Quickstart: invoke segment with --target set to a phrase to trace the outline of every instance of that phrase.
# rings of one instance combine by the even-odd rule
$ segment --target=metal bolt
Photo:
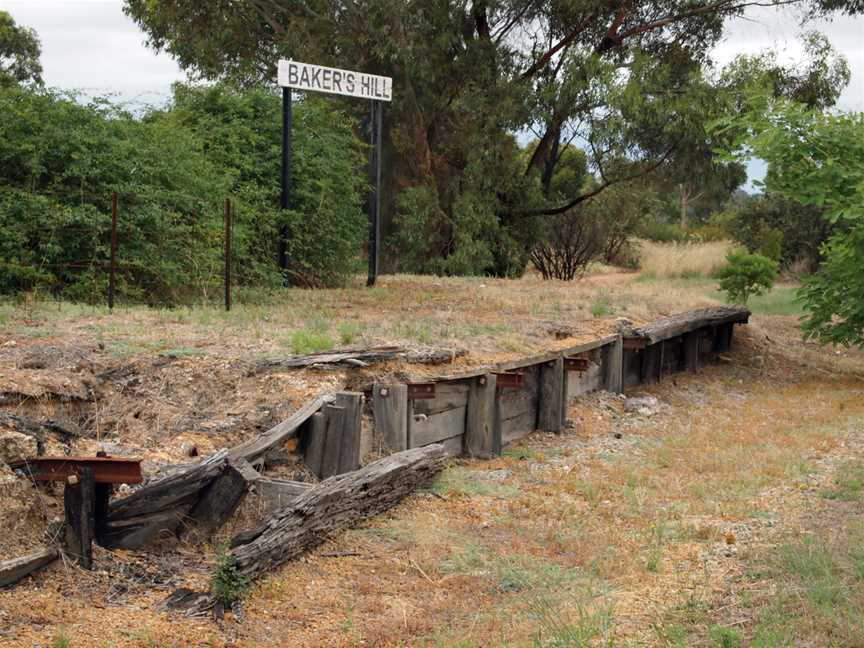
[[[69,475],[67,478],[67,483],[70,485],[74,485],[78,484],[78,479],[77,475],[72,474],[74,475]]]
[[[380,389],[379,393],[382,397],[386,397],[388,394],[388,390],[386,387]]]

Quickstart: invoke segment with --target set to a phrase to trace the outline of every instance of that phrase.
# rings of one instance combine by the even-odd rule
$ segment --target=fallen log
[[[736,323],[747,323],[751,314],[750,310],[741,306],[716,306],[688,311],[671,316],[634,329],[625,335],[626,338],[644,339],[649,345],[668,339],[705,327]]]
[[[58,558],[60,552],[55,548],[45,548],[33,552],[24,556],[4,561],[0,561],[0,587],[4,587],[15,583],[32,573],[46,566]]]
[[[332,477],[299,494],[289,505],[273,513],[268,520],[256,528],[240,533],[232,541],[231,555],[235,558],[238,570],[246,577],[255,578],[321,544],[329,537],[353,526],[361,521],[390,509],[420,486],[427,482],[445,466],[448,456],[442,444],[434,444],[390,455],[352,472]],[[187,591],[183,596],[173,595],[165,601],[165,605],[174,609],[185,609],[191,614],[199,613],[212,605],[212,598],[189,596]]]
[[[363,349],[356,348],[330,352],[321,352],[305,355],[297,355],[284,358],[264,361],[257,364],[252,373],[260,373],[273,370],[321,367],[367,367],[373,364],[396,360],[411,364],[425,364],[434,365],[451,363],[455,359],[467,354],[467,350],[448,349],[444,348],[416,349],[394,346],[383,346]]]

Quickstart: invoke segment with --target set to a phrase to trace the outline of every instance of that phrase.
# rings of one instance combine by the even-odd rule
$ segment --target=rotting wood
[[[747,323],[751,314],[750,310],[741,306],[716,306],[688,311],[671,316],[634,329],[631,337],[646,339],[649,344],[655,344],[660,341],[680,336],[685,333],[709,326],[716,326],[731,325],[735,323]]]
[[[317,412],[310,417],[307,423],[304,460],[308,470],[317,476],[321,475],[326,435],[326,419],[323,412]]]
[[[336,396],[335,404],[344,408],[343,427],[340,435],[338,471],[340,474],[356,470],[360,465],[361,417],[362,413],[361,409],[363,394],[355,392],[338,392]]]
[[[59,557],[59,551],[55,548],[44,548],[20,557],[2,561],[0,561],[0,587],[5,587],[14,584],[29,575],[51,563]]]
[[[435,365],[452,363],[456,359],[467,354],[466,350],[440,348],[422,349],[413,349],[396,346],[382,346],[363,349],[350,349],[293,356],[281,359],[262,361],[253,369],[253,373],[283,369],[311,368],[320,366],[367,367],[373,364],[390,361],[399,361],[409,364],[418,364]]]
[[[491,373],[474,379],[469,385],[465,429],[465,451],[470,457],[489,458],[496,454],[496,446],[500,455],[500,438],[495,439],[496,433],[500,434],[500,426],[496,426],[496,375]]]
[[[265,514],[289,506],[297,498],[315,485],[314,483],[268,478],[261,478],[254,484],[254,490],[259,497]]]
[[[341,436],[344,425],[345,410],[342,406],[328,405],[324,407],[325,425],[325,439],[322,457],[320,477],[325,478],[338,474],[340,463]]]
[[[221,473],[228,460],[228,450],[220,450],[197,464],[181,466],[172,471],[169,475],[148,484],[124,498],[112,501],[109,506],[104,533],[97,537],[99,544],[109,548],[138,549],[161,534],[175,535],[182,520],[197,501],[202,490]]]
[[[407,384],[376,384],[373,388],[373,413],[375,428],[381,434],[386,445],[391,451],[398,452],[408,448],[408,413]]]
[[[420,447],[456,437],[460,437],[465,433],[466,406],[462,406],[429,415],[412,411],[409,421],[409,439],[410,447]]]
[[[610,392],[619,393],[623,392],[624,385],[623,374],[624,376],[623,363],[623,339],[619,335],[612,344],[603,347],[604,353],[602,363],[602,367],[604,371],[604,379],[605,389]]]
[[[683,365],[686,370],[693,371],[697,371],[700,363],[700,341],[703,334],[702,330],[691,331],[684,335],[683,342],[684,356],[683,361]]]
[[[420,486],[430,481],[446,465],[447,457],[444,447],[437,444],[408,450],[385,457],[355,471],[336,476],[314,486],[298,497],[289,505],[277,511],[257,528],[239,534],[233,539],[231,553],[241,574],[250,578],[256,578],[318,546],[337,533],[354,526],[361,521],[390,509]],[[177,603],[177,598],[192,601],[187,608],[188,613],[196,613],[208,608],[213,602],[185,593],[167,598],[177,607],[185,607]]]
[[[222,470],[202,491],[197,501],[190,510],[188,520],[198,537],[204,538],[210,535],[229,519],[249,489],[250,485],[258,481],[259,475],[249,463],[242,459],[227,460]]]
[[[253,464],[273,448],[296,436],[299,428],[316,412],[322,409],[325,405],[333,402],[335,398],[331,393],[317,398],[305,404],[285,420],[258,437],[251,439],[232,448],[229,452],[229,457],[233,459],[242,458]]]
[[[96,526],[95,521],[95,483],[92,469],[85,467],[80,467],[77,476],[69,476],[64,490],[65,532],[64,552],[72,561],[85,569],[92,569],[92,543],[94,539]]]
[[[560,432],[562,425],[564,402],[564,361],[563,356],[540,365],[538,401],[538,408],[537,429],[549,432]]]

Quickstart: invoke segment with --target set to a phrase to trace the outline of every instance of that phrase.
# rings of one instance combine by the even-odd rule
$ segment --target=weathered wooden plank
[[[457,358],[464,356],[468,351],[456,349],[438,348],[418,350],[395,346],[382,346],[362,349],[346,349],[291,356],[281,359],[261,361],[252,371],[256,373],[284,369],[292,369],[333,365],[349,367],[365,367],[378,363],[392,361],[400,361],[410,364],[429,364],[433,365],[451,363]]]
[[[419,447],[440,442],[446,439],[463,435],[465,430],[465,422],[467,409],[467,405],[428,416],[424,414],[413,414],[409,421],[409,442],[412,447]]]
[[[693,371],[697,371],[700,364],[700,340],[703,334],[702,330],[689,332],[684,335],[684,358],[683,363],[686,370]]]
[[[501,419],[500,424],[500,436],[502,446],[505,446],[517,440],[524,438],[536,430],[536,411],[527,411],[507,419]]]
[[[469,384],[465,382],[437,382],[435,398],[429,399],[419,399],[413,401],[413,414],[425,414],[429,416],[455,408],[466,407],[468,398]]]
[[[55,548],[45,548],[33,552],[24,556],[3,561],[0,561],[0,587],[5,587],[15,583],[34,572],[46,566],[58,558],[60,552]]]
[[[534,417],[533,429],[536,422],[538,403],[538,393],[539,389],[538,380],[538,367],[526,367],[523,371],[523,383],[521,388],[515,389],[499,389],[500,393],[498,401],[502,421],[529,413]]]
[[[325,444],[326,434],[326,419],[323,412],[317,412],[309,418],[306,428],[306,432],[304,462],[309,470],[317,476],[321,475]]]
[[[661,355],[661,348],[659,344],[648,345],[641,353],[642,361],[640,375],[640,382],[645,383],[656,382],[659,378]]]
[[[623,338],[619,335],[613,343],[603,347],[603,358],[602,365],[604,373],[604,385],[606,390],[615,393],[619,393],[623,392],[624,386],[624,361]]]
[[[500,455],[500,438],[496,441],[495,437],[496,433],[500,434],[500,429],[495,423],[496,411],[496,385],[497,379],[494,374],[488,374],[474,379],[469,385],[469,392],[467,404],[465,426],[465,451],[470,457],[489,458],[496,454],[496,445]]]
[[[64,552],[72,561],[85,569],[92,569],[92,543],[95,537],[95,482],[92,469],[88,467],[80,467],[74,482],[67,482],[64,490],[65,532]]]
[[[382,436],[387,447],[392,451],[397,452],[408,448],[408,413],[407,384],[375,384],[373,388],[373,413],[375,428]]]
[[[312,483],[269,478],[261,478],[255,482],[254,490],[260,496],[264,511],[268,513],[282,508],[289,505],[299,496],[314,486]]]
[[[336,396],[335,404],[344,408],[343,426],[341,436],[341,446],[339,452],[339,473],[346,473],[357,469],[360,465],[361,419],[362,394],[355,392],[338,392]]]
[[[603,370],[601,366],[595,363],[591,363],[585,371],[579,372],[567,372],[568,376],[567,389],[567,402],[570,403],[587,393],[598,390],[604,387],[605,380]]]
[[[345,411],[344,407],[333,405],[326,405],[324,409],[325,423],[325,437],[320,476],[324,478],[330,477],[339,473],[341,446],[341,437],[344,426]]]
[[[721,326],[729,324],[748,322],[751,312],[747,308],[739,306],[715,306],[706,308],[688,311],[655,321],[651,323],[633,330],[632,336],[646,338],[651,345],[664,340],[679,336],[706,326]]]
[[[224,466],[222,472],[211,481],[202,491],[197,501],[192,507],[188,515],[189,520],[194,526],[195,532],[202,537],[206,537],[223,525],[231,516],[238,506],[248,490],[250,485],[258,481],[259,475],[249,463],[242,459],[228,460]]]
[[[316,412],[320,410],[324,405],[332,403],[334,399],[333,395],[329,394],[317,398],[305,404],[285,420],[258,437],[247,441],[236,446],[230,450],[229,457],[233,459],[242,458],[253,464],[266,455],[268,451],[280,445],[289,439],[295,437],[299,428]]]
[[[553,432],[559,432],[562,428],[562,410],[564,406],[564,359],[560,357],[540,365],[539,373],[538,411],[537,428],[544,431]]]

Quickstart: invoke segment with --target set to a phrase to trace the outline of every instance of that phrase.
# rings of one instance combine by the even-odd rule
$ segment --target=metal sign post
[[[388,77],[285,60],[280,60],[278,68],[278,83],[283,89],[282,193],[280,206],[283,210],[289,208],[290,196],[292,144],[291,139],[292,120],[291,115],[291,89],[319,92],[369,99],[372,103],[371,142],[373,150],[371,168],[373,191],[369,204],[369,266],[367,287],[375,284],[379,270],[380,246],[380,221],[383,103],[392,100],[392,79]],[[288,266],[287,243],[290,234],[285,227],[280,235],[279,250],[279,265],[284,270]]]

